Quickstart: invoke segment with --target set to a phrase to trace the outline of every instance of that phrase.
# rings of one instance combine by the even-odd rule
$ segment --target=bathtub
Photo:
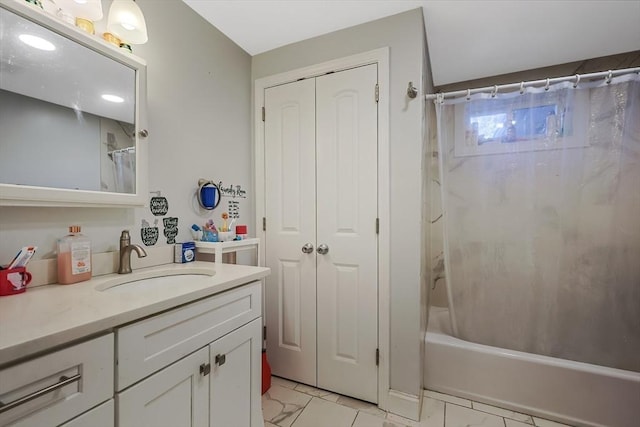
[[[640,427],[640,373],[599,366],[472,343],[451,336],[448,308],[431,307],[425,346],[425,388],[577,426]]]

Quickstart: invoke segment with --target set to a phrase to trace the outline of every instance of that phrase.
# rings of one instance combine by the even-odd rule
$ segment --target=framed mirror
[[[146,132],[142,123],[145,90],[146,64],[137,57],[63,22],[23,1],[0,0],[0,205],[42,206],[143,206],[147,199],[147,143],[140,135]]]

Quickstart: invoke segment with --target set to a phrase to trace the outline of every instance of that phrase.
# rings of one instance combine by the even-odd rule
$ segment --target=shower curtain
[[[131,194],[135,193],[136,155],[135,148],[136,147],[113,151],[112,154],[116,192],[121,193],[126,193]]]
[[[591,82],[564,82],[542,88],[523,88],[510,93],[483,93],[458,99],[436,101],[439,163],[444,225],[444,256],[450,309],[455,333],[460,338],[477,343],[640,372],[640,78],[637,73]]]

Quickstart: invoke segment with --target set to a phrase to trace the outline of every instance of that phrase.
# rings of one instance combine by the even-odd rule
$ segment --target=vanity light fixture
[[[141,10],[137,4],[132,0],[114,0],[111,5],[109,12],[107,23],[107,31],[113,34],[122,40],[125,44],[145,44],[148,40],[146,23]]]
[[[22,42],[34,48],[46,51],[52,51],[56,49],[54,44],[40,37],[28,34],[22,34],[18,36]]]
[[[76,18],[81,18],[90,21],[100,21],[103,17],[102,0],[55,0],[56,5],[64,11]]]
[[[101,96],[104,100],[115,103],[120,103],[124,102],[124,99],[121,97],[115,95],[109,94],[104,94]]]

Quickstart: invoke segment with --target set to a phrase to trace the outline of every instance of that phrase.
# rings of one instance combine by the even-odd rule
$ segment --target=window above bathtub
[[[586,109],[579,107],[582,103],[576,103],[574,97],[587,96],[569,88],[546,91],[540,89],[499,95],[483,94],[475,95],[469,99],[462,98],[455,106],[455,156],[468,156],[546,150],[574,147],[583,147],[587,145],[584,135],[573,129],[581,129],[585,126],[574,126],[578,122],[587,120]]]

